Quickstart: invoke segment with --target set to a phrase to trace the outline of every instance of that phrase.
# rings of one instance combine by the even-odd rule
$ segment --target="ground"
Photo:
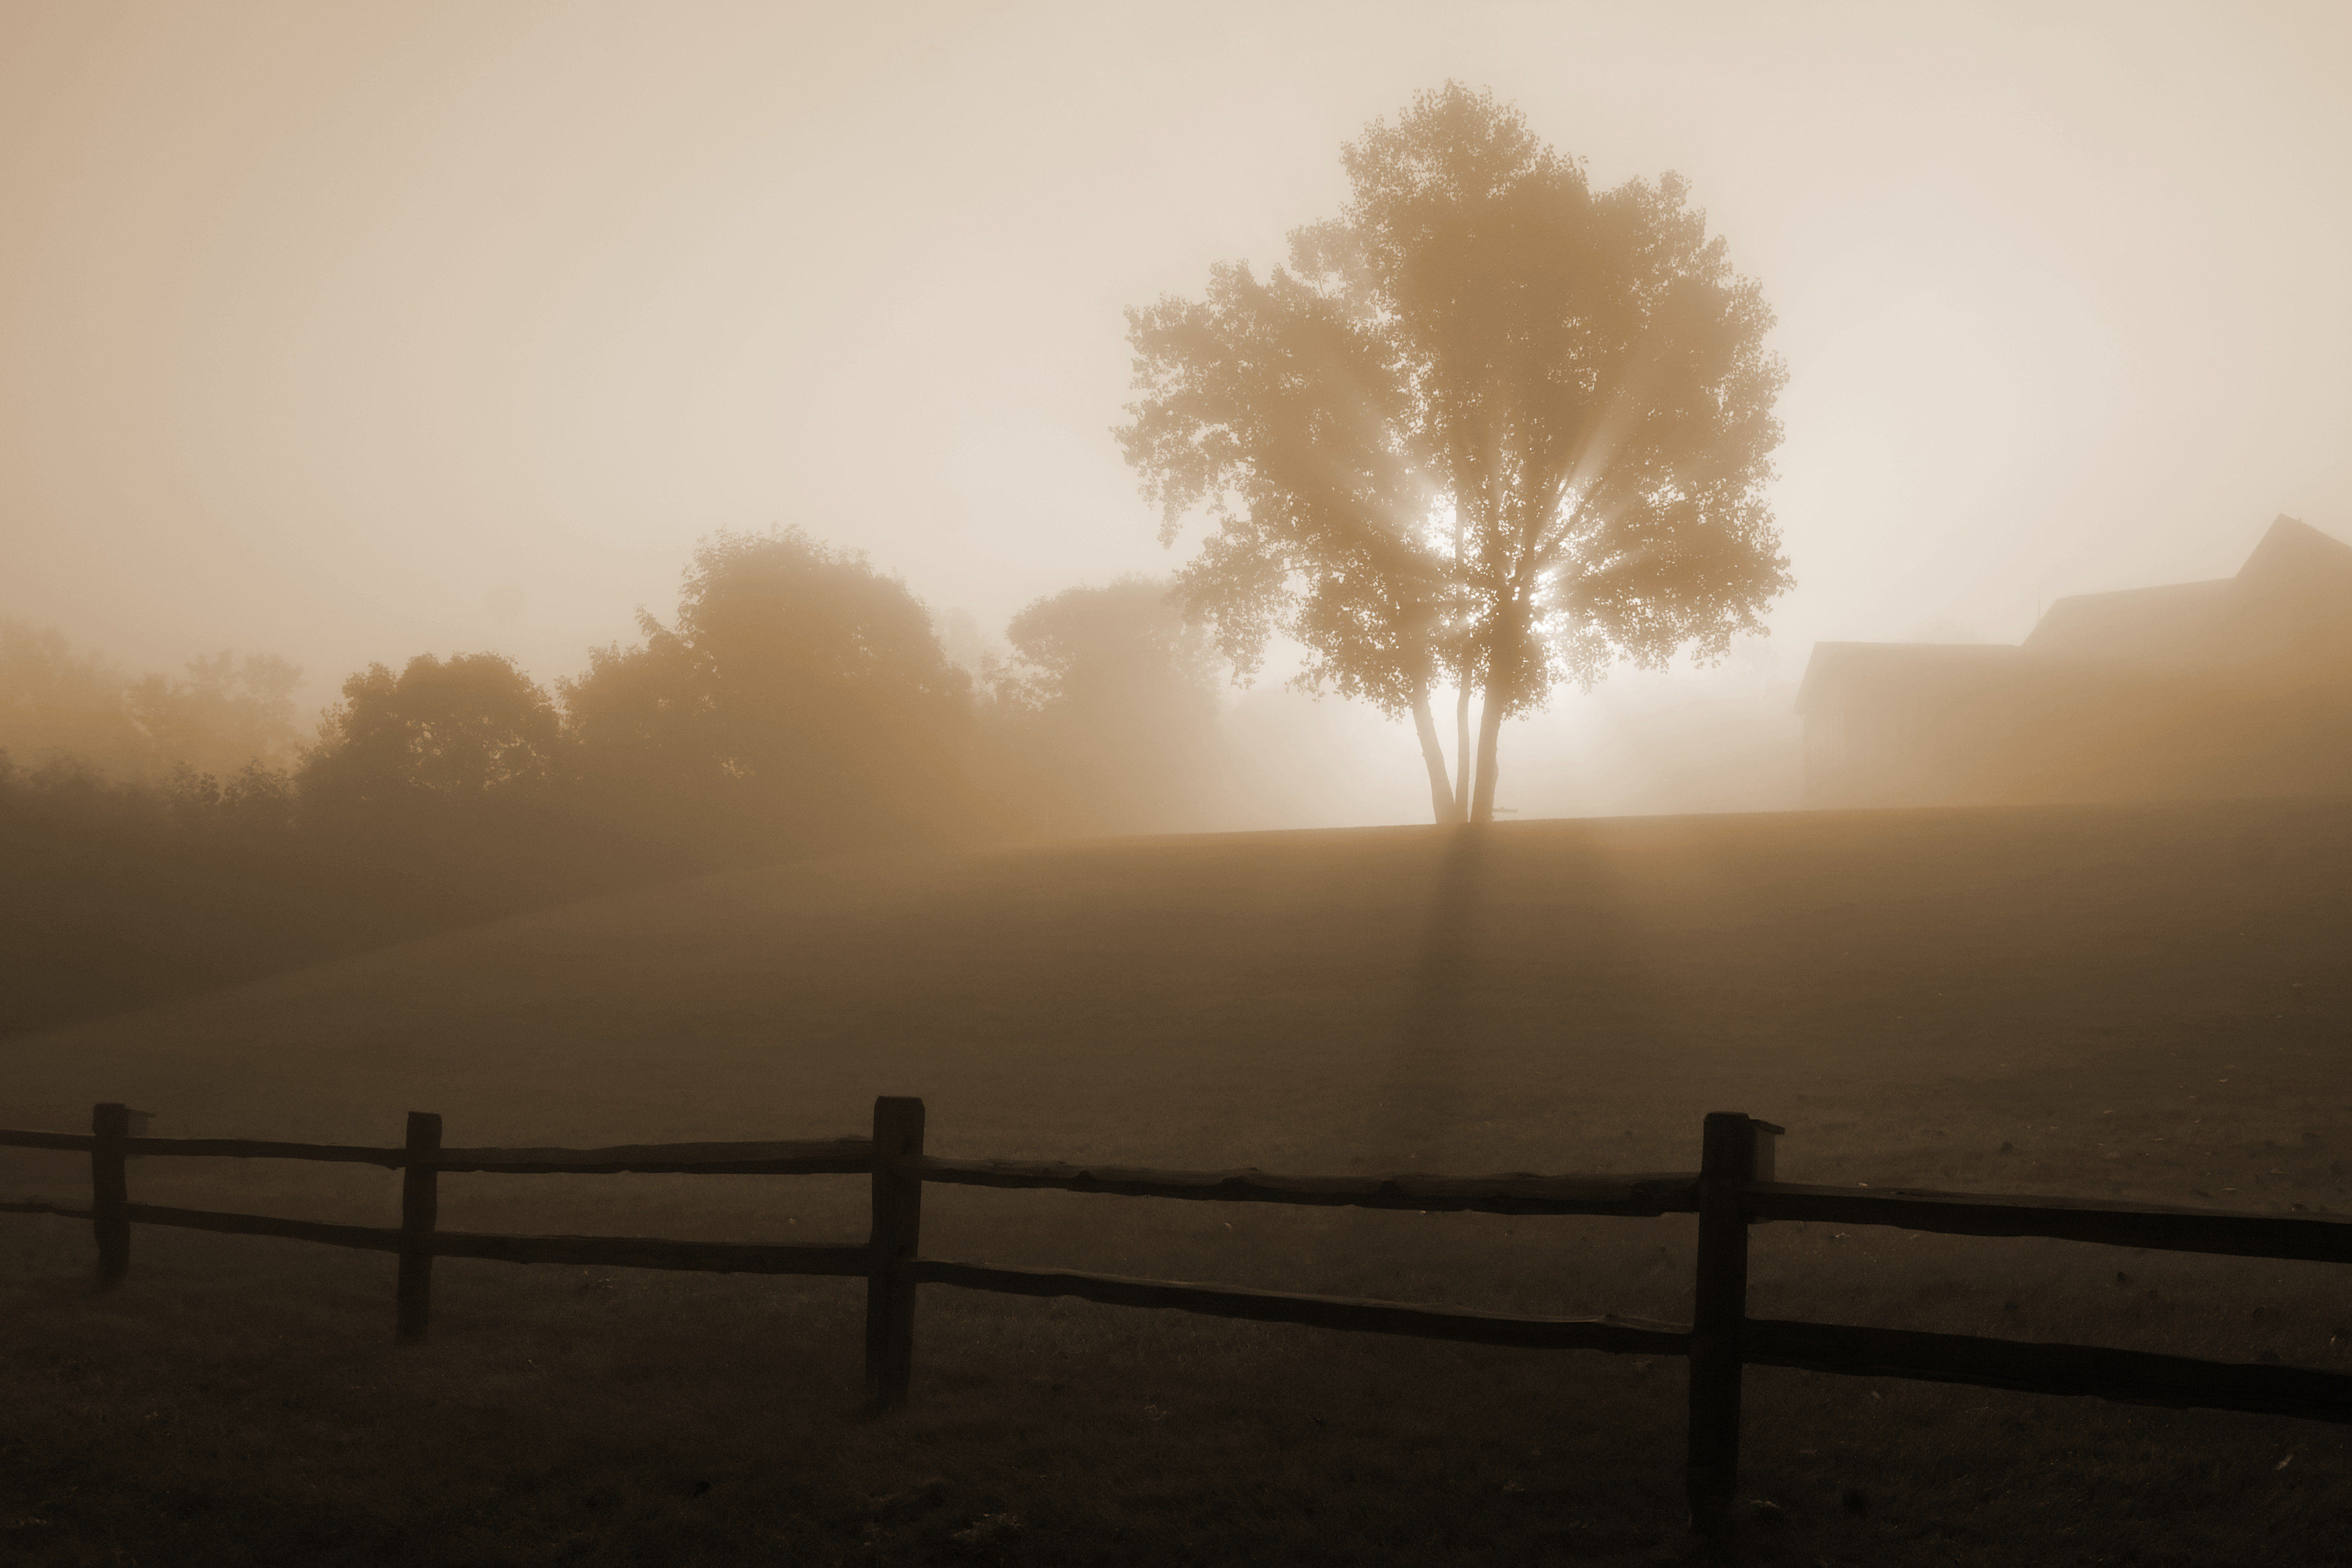
[[[1314,1172],[1692,1169],[1704,1112],[1738,1109],[1784,1124],[1782,1177],[2280,1207],[2352,1208],[2352,807],[2286,802],[2109,809],[1794,814],[1168,839],[950,857],[866,858],[731,874],[550,911],[0,1046],[0,1125],[81,1128],[100,1098],[157,1111],[156,1133],[396,1142],[407,1109],[441,1111],[453,1145],[824,1136],[863,1130],[877,1093],[924,1096],[931,1153]],[[2345,1562],[2352,1454],[2338,1427],[1761,1370],[1749,1373],[1740,1526],[1728,1545],[1702,1548],[1681,1530],[1681,1364],[1429,1344],[925,1289],[910,1409],[858,1416],[859,1285],[440,1263],[433,1343],[391,1346],[391,1260],[274,1241],[139,1229],[127,1287],[93,1296],[86,1226],[1,1216],[0,1548],[30,1563],[1640,1562]],[[1528,1311],[1686,1318],[1692,1223],[1373,1214],[930,1188],[925,1253]],[[2352,1309],[2332,1268],[1776,1224],[1755,1233],[1754,1312],[2352,1368]],[[862,1236],[856,1178],[445,1177],[443,1225],[759,1239]],[[133,1197],[382,1224],[396,1212],[396,1177],[357,1168],[134,1162]],[[0,1190],[79,1197],[87,1170],[69,1155],[0,1158]]]

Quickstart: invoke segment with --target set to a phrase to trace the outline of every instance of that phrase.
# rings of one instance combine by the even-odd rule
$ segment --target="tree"
[[[292,749],[296,737],[292,695],[301,674],[298,667],[280,657],[223,652],[215,656],[197,658],[187,663],[188,680],[173,680],[152,674],[131,685],[126,694],[126,709],[160,758],[198,771],[229,774],[248,764],[267,765]]]
[[[118,779],[160,779],[178,766],[228,776],[250,762],[268,768],[287,758],[296,738],[291,696],[300,671],[280,657],[226,652],[188,662],[185,680],[151,674],[133,682],[98,653],[74,654],[58,631],[0,617],[0,743],[26,759],[73,758]]]
[[[793,528],[762,535],[719,534],[700,548],[685,574],[677,614],[669,628],[640,611],[641,644],[593,650],[588,672],[559,685],[585,770],[605,789],[647,810],[708,816],[720,838],[738,833],[764,852],[943,824],[961,810],[959,760],[970,718],[970,678],[947,660],[923,606],[898,580],[877,573],[862,555],[831,549]]]
[[[304,796],[341,805],[382,805],[403,800],[476,801],[542,784],[554,775],[562,739],[559,719],[548,694],[503,654],[456,654],[445,662],[428,653],[411,659],[397,677],[385,664],[375,664],[344,682],[342,702],[328,711],[320,727],[320,743],[306,758],[300,777]]]
[[[993,689],[1042,777],[1025,793],[1044,802],[1056,831],[1162,831],[1200,825],[1214,789],[1217,707],[1216,658],[1204,627],[1189,622],[1170,601],[1167,582],[1129,576],[1102,588],[1076,587],[1034,601],[1013,618],[1006,631],[1016,662],[994,671]]]
[[[1658,668],[1682,647],[1716,658],[1791,583],[1764,492],[1780,431],[1772,409],[1786,372],[1762,345],[1772,319],[1755,283],[1737,277],[1677,175],[1594,192],[1580,163],[1541,145],[1517,111],[1450,82],[1342,150],[1352,197],[1338,219],[1293,233],[1289,265],[1261,283],[1240,263],[1215,267],[1203,300],[1170,298],[1129,314],[1139,399],[1118,434],[1173,544],[1188,515],[1204,507],[1214,529],[1176,580],[1180,602],[1213,623],[1239,673],[1255,673],[1277,631],[1308,651],[1298,682],[1413,716],[1438,821],[1492,818],[1501,721],[1542,707],[1563,679],[1588,689],[1617,658]],[[1449,680],[1458,688],[1456,769],[1449,781],[1429,694]],[[1469,772],[1468,719],[1473,691],[1482,697],[1475,782]]]
[[[126,680],[121,670],[95,652],[75,655],[61,632],[0,616],[0,747],[11,751],[19,764],[35,767],[68,758],[116,775],[137,776],[151,772],[154,762],[146,739],[124,706]]]

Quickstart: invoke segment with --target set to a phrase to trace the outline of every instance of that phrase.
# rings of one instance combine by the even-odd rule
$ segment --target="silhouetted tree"
[[[898,582],[795,531],[755,538],[721,535],[695,556],[672,626],[644,617],[645,645],[600,650],[581,679],[562,684],[570,718],[511,660],[494,654],[427,655],[353,674],[294,774],[242,756],[280,732],[296,672],[278,660],[221,656],[191,664],[187,679],[128,683],[107,660],[74,654],[58,635],[0,621],[0,1036],[611,888],[676,876],[721,862],[908,836],[957,837],[979,825],[962,766],[971,718],[970,677],[946,662],[922,607]]]
[[[210,773],[201,773],[183,763],[164,784],[173,815],[182,827],[243,836],[282,835],[294,830],[299,820],[299,792],[290,771],[269,768],[256,759],[232,774],[226,784]]]
[[[380,664],[351,676],[297,776],[301,835],[317,849],[342,855],[379,884],[390,878],[410,885],[416,901],[449,920],[481,917],[688,869],[678,856],[629,821],[597,821],[583,799],[575,752],[549,694],[502,654],[413,657],[397,676]],[[234,807],[260,814],[270,802],[253,784],[235,782],[222,792],[222,818]]]
[[[1207,297],[1129,311],[1139,398],[1118,436],[1173,540],[1188,513],[1204,505],[1216,529],[1177,580],[1181,602],[1214,623],[1237,668],[1254,671],[1277,630],[1309,650],[1301,681],[1413,716],[1439,820],[1491,817],[1501,720],[1542,706],[1560,679],[1589,687],[1615,658],[1660,666],[1681,646],[1717,656],[1790,581],[1765,497],[1783,368],[1762,346],[1772,319],[1755,284],[1737,277],[1676,175],[1593,192],[1580,164],[1538,143],[1518,113],[1450,82],[1342,151],[1353,193],[1339,219],[1293,234],[1290,267],[1260,284],[1242,264],[1214,267]],[[1428,693],[1449,677],[1460,689],[1456,779],[1449,783]],[[1475,786],[1468,774],[1467,710],[1473,690],[1483,695]]]
[[[947,661],[924,608],[898,580],[877,574],[861,555],[830,549],[796,528],[761,535],[719,534],[698,550],[686,573],[677,618],[670,627],[640,612],[643,644],[593,650],[589,671],[560,686],[583,767],[617,809],[689,813],[761,853],[946,826],[963,810],[960,761],[970,721],[970,677]]]
[[[1041,777],[1034,787],[1056,832],[1160,830],[1199,825],[1217,786],[1217,678],[1215,651],[1203,627],[1188,622],[1170,601],[1168,583],[1129,576],[1103,588],[1075,588],[1035,601],[1013,618],[1006,631],[1016,662],[995,672],[994,692]]]
[[[342,702],[328,711],[300,775],[304,795],[343,807],[423,799],[464,802],[543,783],[551,776],[563,738],[551,697],[507,657],[493,653],[457,654],[445,662],[429,653],[411,659],[398,676],[378,663],[345,681]]]

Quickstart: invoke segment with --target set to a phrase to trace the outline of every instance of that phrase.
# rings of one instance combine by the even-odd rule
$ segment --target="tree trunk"
[[[1454,799],[1466,804],[1470,797],[1472,758],[1470,721],[1471,689],[1465,674],[1461,679],[1456,706],[1456,780],[1454,788]]]
[[[1503,716],[1503,704],[1490,686],[1482,709],[1479,734],[1475,790],[1470,819],[1473,822],[1486,823],[1492,821],[1496,777],[1499,727]]]
[[[1416,730],[1428,772],[1435,822],[1444,825],[1462,821],[1459,797],[1448,783],[1444,758],[1425,690],[1415,695],[1412,706]]]

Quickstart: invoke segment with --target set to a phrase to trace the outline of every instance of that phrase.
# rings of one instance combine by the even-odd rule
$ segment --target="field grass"
[[[439,1110],[454,1145],[822,1136],[862,1130],[875,1093],[923,1095],[932,1153],[1322,1172],[1691,1169],[1705,1111],[1739,1109],[1784,1124],[1783,1177],[2318,1209],[2352,1207],[2352,808],[2260,804],[1524,823],[1467,837],[1416,829],[1144,841],[942,859],[864,859],[734,874],[549,911],[0,1047],[0,1124],[80,1128],[99,1098],[159,1110],[156,1132],[396,1142],[404,1110]],[[926,1290],[912,1408],[876,1421],[857,1416],[860,1286],[439,1263],[433,1343],[391,1347],[391,1260],[275,1242],[139,1229],[128,1288],[94,1297],[86,1227],[1,1218],[0,1551],[30,1563],[1656,1562],[2351,1562],[2352,1444],[2327,1426],[1766,1371],[1749,1374],[1741,1526],[1729,1546],[1700,1548],[1680,1528],[1681,1364],[1430,1344]],[[1529,1311],[1686,1317],[1692,1224],[1293,1210],[931,1188],[926,1253]],[[2352,1303],[2336,1270],[2091,1248],[1774,1225],[1756,1232],[1754,1312],[2352,1368]],[[863,1234],[861,1183],[852,1178],[445,1177],[443,1225],[751,1239],[848,1239]],[[152,1160],[132,1166],[134,1197],[389,1224],[397,1182],[381,1171]],[[71,1157],[9,1155],[0,1188],[76,1196],[87,1176]]]

